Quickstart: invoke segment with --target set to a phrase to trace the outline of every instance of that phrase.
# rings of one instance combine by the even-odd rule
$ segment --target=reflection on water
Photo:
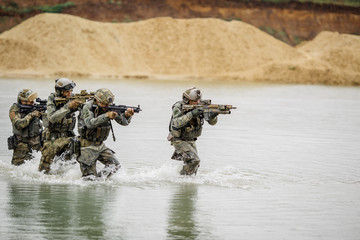
[[[168,230],[167,231],[169,239],[197,239],[199,234],[199,230],[197,228],[197,223],[195,218],[196,214],[197,186],[192,184],[188,184],[177,187],[179,188],[175,193],[173,198],[170,203],[168,226]]]
[[[12,134],[8,111],[20,88],[33,88],[45,99],[53,89],[54,80],[0,80],[1,91],[0,100],[0,167],[0,239],[235,239],[269,239],[316,240],[359,239],[360,223],[360,147],[360,92],[358,87],[329,87],[325,86],[240,84],[235,83],[167,82],[144,80],[101,81],[95,80],[74,80],[77,84],[75,92],[85,89],[92,91],[102,87],[110,88],[116,96],[116,104],[141,105],[143,111],[135,116],[128,127],[113,127],[118,141],[106,140],[107,146],[115,151],[123,168],[107,181],[83,182],[78,164],[54,165],[57,174],[47,175],[37,172],[41,153],[36,154],[34,159],[21,166],[15,167],[10,164],[12,152],[7,149],[6,139]],[[197,176],[179,176],[181,162],[170,160],[173,149],[166,139],[172,104],[181,99],[182,90],[195,85],[202,90],[204,99],[212,99],[214,103],[231,104],[237,107],[231,115],[220,116],[216,127],[205,124],[203,134],[197,142],[201,163]]]
[[[29,185],[22,183],[10,183],[8,187],[9,205],[8,214],[10,218],[12,229],[18,235],[26,236],[31,232],[31,237],[41,237],[47,239],[53,239],[54,236],[61,236],[62,239],[70,239],[74,236],[84,236],[88,239],[100,239],[104,234],[103,209],[110,192],[105,190],[93,188],[80,188],[60,185]]]

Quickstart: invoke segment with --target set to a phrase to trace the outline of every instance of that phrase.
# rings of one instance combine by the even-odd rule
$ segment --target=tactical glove
[[[40,117],[41,116],[41,112],[40,112],[36,110],[30,113],[31,115],[31,117]]]
[[[112,111],[108,112],[106,112],[106,117],[108,117],[110,119],[114,119],[118,114],[116,112]]]
[[[212,119],[216,118],[218,115],[218,113],[210,112],[209,114],[209,118]]]
[[[68,103],[68,107],[71,109],[75,109],[79,107],[81,104],[82,103],[76,100],[73,100]]]
[[[195,117],[196,117],[202,114],[203,112],[203,111],[199,109],[195,109],[191,111],[194,118]]]

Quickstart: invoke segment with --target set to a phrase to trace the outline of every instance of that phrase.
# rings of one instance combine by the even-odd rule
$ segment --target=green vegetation
[[[325,4],[330,4],[342,6],[357,7],[359,7],[360,5],[360,0],[251,0],[253,1],[245,0],[237,0],[238,2],[242,2],[247,3],[257,1],[255,2],[260,2],[275,3],[273,4],[280,3],[286,3],[295,2],[306,3]]]
[[[232,18],[228,19],[224,19],[222,20],[229,21],[234,21],[232,20],[237,21],[242,21],[242,19],[240,18]]]
[[[127,15],[126,15],[124,20],[120,22],[127,23],[134,22],[134,20],[133,20]]]
[[[121,1],[109,0],[108,1],[108,3],[111,4],[121,5],[123,3]]]
[[[263,27],[259,27],[259,29],[280,40],[284,42],[292,45],[296,45],[300,44],[303,40],[298,36],[290,36],[284,31],[282,31],[276,30],[268,26],[261,26]]]
[[[50,6],[51,5],[36,6],[24,8],[19,8],[18,4],[14,2],[12,2],[5,6],[0,6],[0,9],[6,12],[11,13],[25,14],[30,13],[34,11],[38,11],[52,13],[60,13],[62,12],[64,8],[74,7],[76,5],[72,2],[67,2]]]

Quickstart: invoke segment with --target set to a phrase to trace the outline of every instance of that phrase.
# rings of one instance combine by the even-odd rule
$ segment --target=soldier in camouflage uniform
[[[13,132],[14,136],[10,137],[11,144],[14,149],[11,163],[14,165],[19,165],[23,164],[25,160],[29,160],[33,158],[32,153],[33,150],[39,151],[41,146],[40,140],[40,136],[42,129],[42,124],[40,120],[41,114],[39,111],[33,111],[29,113],[25,112],[20,114],[20,108],[19,104],[26,105],[33,105],[34,101],[37,97],[37,93],[32,91],[28,89],[23,89],[18,95],[17,102],[12,105],[9,111],[9,116],[11,120],[13,128]]]
[[[70,155],[68,154],[70,139],[75,136],[73,131],[76,122],[75,113],[78,109],[81,103],[75,100],[64,102],[59,102],[55,101],[55,97],[59,97],[66,98],[71,97],[73,89],[76,85],[72,80],[65,78],[61,78],[56,80],[55,81],[55,93],[51,93],[47,102],[47,115],[43,117],[43,121],[45,129],[43,133],[44,145],[42,149],[41,148],[42,155],[39,167],[39,171],[44,171],[47,175],[50,171],[50,166],[52,163],[55,156],[59,156],[65,152],[64,159],[66,160],[70,159]]]
[[[169,134],[168,140],[171,141],[171,145],[174,146],[175,150],[173,154],[172,159],[185,162],[183,168],[180,172],[181,175],[191,175],[196,173],[200,163],[200,159],[197,152],[196,141],[201,134],[202,130],[202,126],[204,123],[204,117],[201,110],[197,109],[194,109],[184,113],[182,107],[185,104],[195,105],[200,103],[201,97],[201,91],[194,87],[186,90],[183,94],[183,101],[179,101],[174,104],[172,108],[172,115],[169,128],[170,133]],[[208,124],[215,125],[217,122],[217,113],[210,113]]]
[[[79,118],[78,127],[78,131],[80,135],[80,141],[81,147],[80,154],[77,159],[80,165],[80,167],[83,177],[88,177],[91,181],[95,177],[108,177],[120,168],[120,164],[114,155],[115,152],[108,148],[104,143],[112,129],[111,120],[115,120],[119,124],[125,126],[129,124],[134,113],[134,109],[128,108],[124,113],[118,114],[117,112],[109,111],[104,108],[112,104],[114,100],[114,96],[110,90],[105,88],[103,88],[96,91],[94,99],[86,103],[83,107]],[[96,167],[97,159],[106,166],[98,174]]]

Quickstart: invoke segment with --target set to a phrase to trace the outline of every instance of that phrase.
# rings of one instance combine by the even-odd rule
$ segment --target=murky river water
[[[108,181],[82,182],[78,164],[54,165],[56,175],[45,176],[37,171],[40,155],[20,167],[15,167],[10,164],[12,152],[7,149],[6,139],[12,133],[7,111],[21,88],[30,88],[38,91],[40,97],[45,98],[53,91],[53,80],[18,80],[1,79],[0,147],[0,239],[300,239],[360,239],[360,90],[355,87],[328,87],[324,86],[200,83],[151,81],[147,80],[95,81],[76,80],[75,92],[85,89],[92,91],[102,87],[112,88],[116,104],[141,105],[143,112],[135,115],[131,124],[126,127],[115,125],[116,143],[109,137],[106,144],[114,150],[123,168]],[[181,163],[169,159],[173,151],[166,139],[172,104],[181,99],[182,91],[194,85],[203,90],[203,99],[211,98],[214,103],[231,104],[239,108],[230,115],[220,116],[217,126],[205,125],[202,137],[197,141],[199,154],[202,160],[198,175],[190,177],[179,176]]]

